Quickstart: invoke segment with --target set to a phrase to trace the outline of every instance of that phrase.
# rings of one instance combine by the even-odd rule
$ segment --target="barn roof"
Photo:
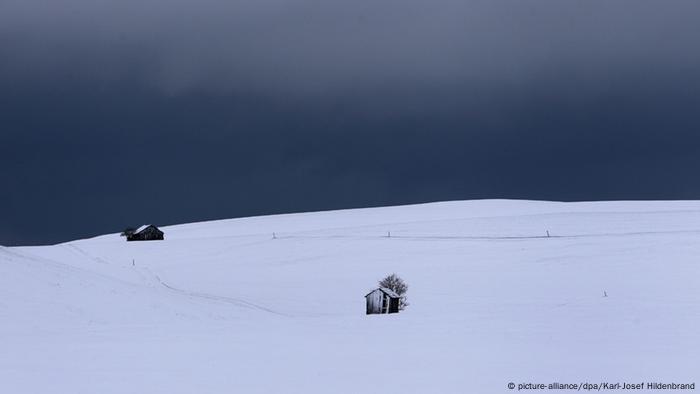
[[[151,224],[146,224],[148,225],[143,225],[139,227],[139,228],[134,231],[135,235],[137,233],[139,233],[146,229],[150,227],[153,227],[157,229],[157,227]]]
[[[385,287],[380,287],[368,293],[365,297],[366,297],[370,294],[378,290],[382,291],[383,292],[389,296],[393,298],[400,298],[400,297],[397,293],[390,289]]]

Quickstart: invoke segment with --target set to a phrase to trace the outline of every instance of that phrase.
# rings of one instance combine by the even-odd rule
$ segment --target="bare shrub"
[[[403,310],[409,305],[406,294],[408,287],[404,280],[394,273],[379,281],[379,286],[390,289],[400,296],[399,310]]]

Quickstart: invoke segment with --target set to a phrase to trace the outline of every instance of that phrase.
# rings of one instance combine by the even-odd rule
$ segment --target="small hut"
[[[144,225],[126,235],[128,241],[134,241],[157,240],[164,240],[164,232],[159,229],[154,225]]]
[[[399,312],[400,296],[390,289],[384,287],[380,287],[372,291],[365,296],[366,300],[366,314],[380,314],[397,313]]]

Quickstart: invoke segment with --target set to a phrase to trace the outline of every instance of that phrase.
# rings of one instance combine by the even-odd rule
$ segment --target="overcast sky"
[[[591,0],[462,0],[356,0],[352,1],[260,0],[0,0],[0,245],[53,243],[111,232],[145,223],[166,224],[265,214],[475,198],[517,198],[559,200],[654,199],[700,199],[700,5],[699,1]]]

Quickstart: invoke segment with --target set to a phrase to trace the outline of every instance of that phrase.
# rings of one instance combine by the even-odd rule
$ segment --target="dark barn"
[[[381,287],[374,290],[366,295],[366,314],[379,314],[398,313],[400,304],[400,296],[390,289]]]
[[[128,234],[127,235],[127,241],[134,241],[157,240],[164,240],[164,232],[159,229],[153,225],[143,225],[136,230]]]

